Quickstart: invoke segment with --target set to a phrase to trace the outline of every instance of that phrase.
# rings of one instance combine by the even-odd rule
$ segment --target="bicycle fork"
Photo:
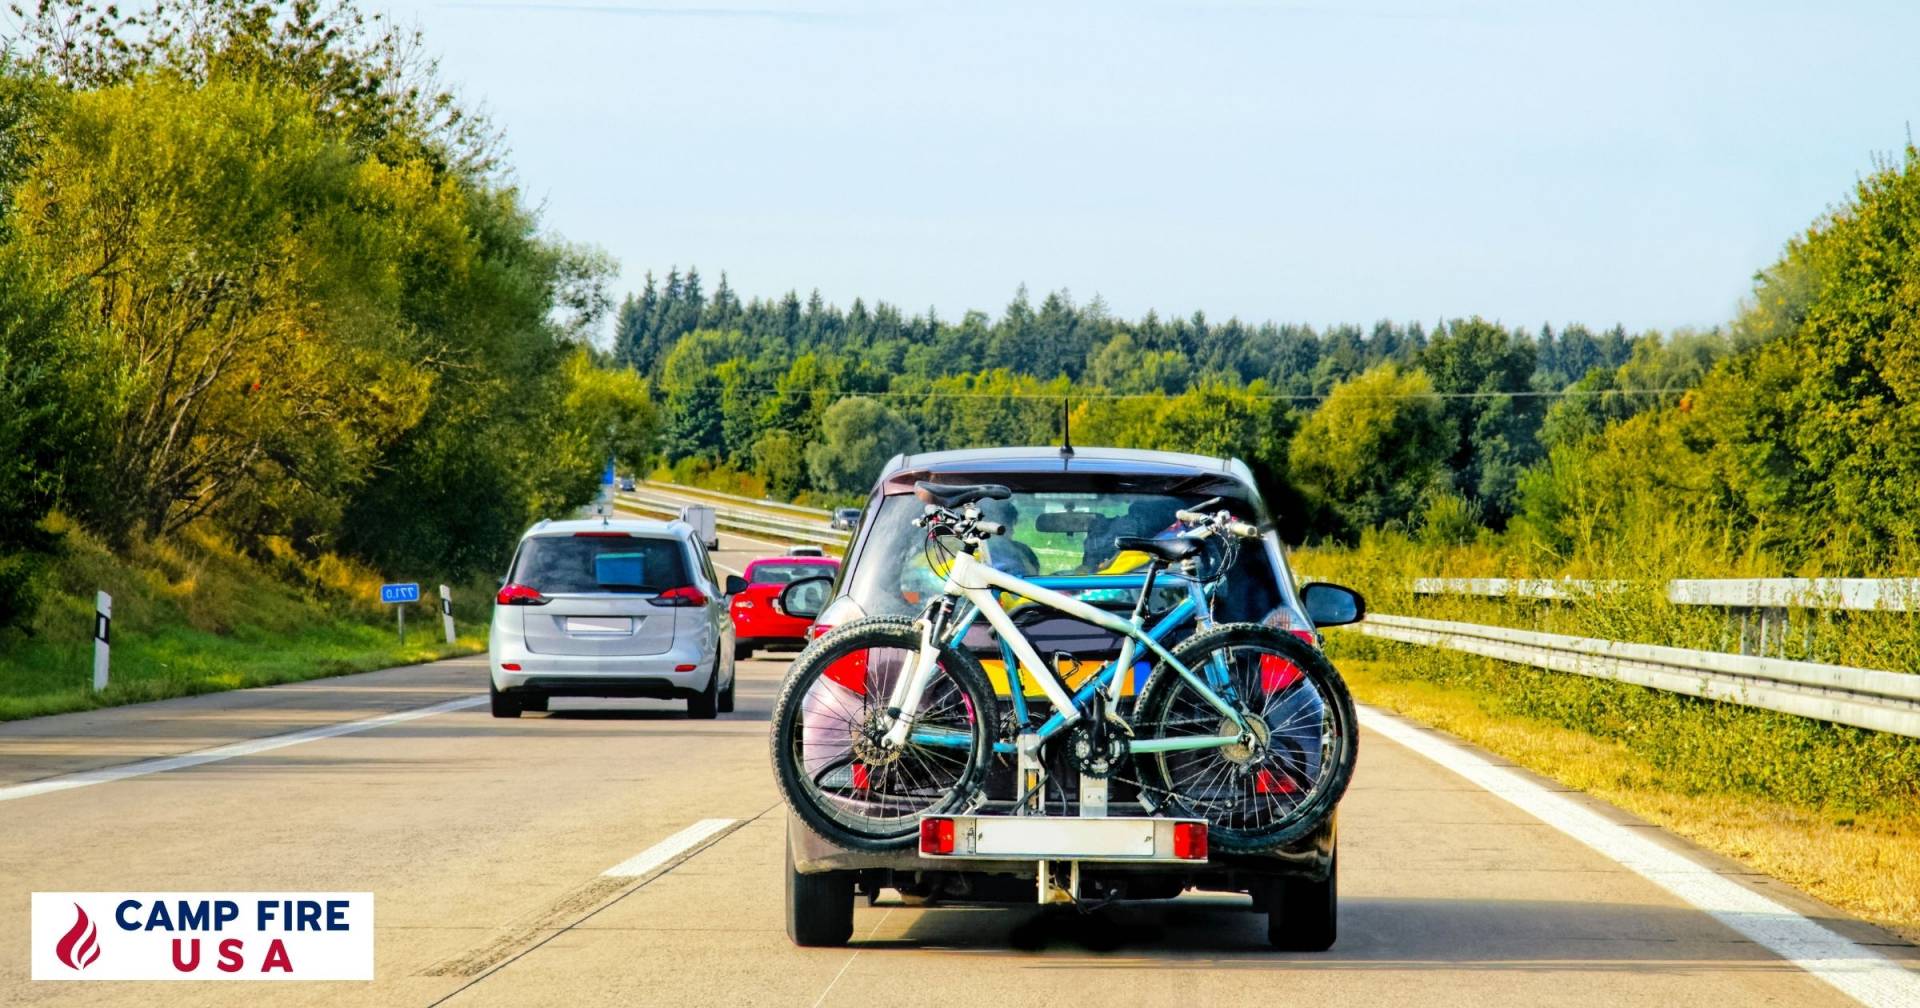
[[[911,719],[902,714],[918,710],[939,655],[937,623],[944,624],[945,620],[924,616],[914,624],[920,635],[920,644],[912,667],[894,683],[885,714],[889,726],[883,737],[883,746],[896,749],[906,746]]]

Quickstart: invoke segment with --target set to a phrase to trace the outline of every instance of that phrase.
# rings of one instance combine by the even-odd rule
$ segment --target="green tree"
[[[875,400],[862,397],[848,397],[837,402],[825,412],[822,420],[821,441],[808,448],[806,454],[810,473],[816,486],[844,493],[859,493],[867,490],[888,460],[896,455],[916,450],[917,436],[912,426],[901,416]]]
[[[1444,406],[1427,375],[1385,363],[1335,387],[1325,401],[1303,422],[1291,441],[1290,471],[1293,482],[1326,512],[1321,525],[1327,531],[1349,538],[1365,528],[1405,524],[1444,473],[1444,460],[1452,445]]]
[[[754,442],[751,453],[754,473],[766,481],[768,493],[777,499],[792,500],[806,485],[807,469],[806,446],[794,435],[786,431],[775,429],[764,433]]]
[[[1447,462],[1456,491],[1483,509],[1488,521],[1500,527],[1511,513],[1515,488],[1521,471],[1539,458],[1537,435],[1543,410],[1531,382],[1536,360],[1534,345],[1527,338],[1478,317],[1453,321],[1436,332],[1420,357],[1420,366],[1431,378],[1434,390],[1442,395],[1451,441]]]
[[[1858,184],[1852,199],[1788,245],[1783,261],[1763,274],[1752,303],[1734,329],[1742,336],[1763,339],[1755,349],[1721,362],[1690,401],[1715,439],[1712,454],[1724,493],[1753,526],[1763,544],[1794,564],[1812,562],[1871,575],[1920,543],[1920,375],[1920,151],[1909,146],[1902,161],[1883,165]]]
[[[611,457],[623,471],[634,471],[656,451],[660,425],[649,382],[632,370],[597,368],[583,348],[569,356],[565,370],[567,389],[562,403],[569,432],[579,445],[578,456],[588,463]]]

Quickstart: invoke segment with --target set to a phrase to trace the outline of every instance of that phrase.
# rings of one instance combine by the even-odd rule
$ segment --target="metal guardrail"
[[[639,485],[653,488],[668,495],[676,495],[695,503],[711,503],[701,498],[713,498],[741,503],[757,509],[778,511],[822,519],[831,517],[830,510],[786,503],[650,480],[644,480]]]
[[[1920,612],[1920,578],[1758,578],[1754,579],[1685,579],[1668,581],[1666,595],[1673,604],[1760,610],[1794,608],[1829,610]],[[1472,578],[1415,578],[1412,589],[1415,594],[1441,594],[1558,599],[1584,597],[1626,587],[1630,582],[1611,580]]]
[[[1404,643],[1440,647],[1536,667],[1631,683],[1658,689],[1912,737],[1920,737],[1920,675],[1807,662],[1668,647],[1374,613],[1357,626],[1363,634]]]
[[[1667,598],[1676,605],[1701,605],[1758,609],[1802,608],[1824,610],[1920,612],[1920,578],[1854,579],[1828,578],[1772,578],[1768,579],[1700,579],[1671,581],[1668,585]]]
[[[1724,608],[1741,616],[1738,638],[1742,655],[1784,655],[1791,624],[1790,610],[1894,612],[1920,612],[1920,578],[1854,579],[1828,578],[1759,578],[1755,579],[1683,579],[1667,582],[1666,595],[1671,604]],[[1558,579],[1452,578],[1416,578],[1412,585],[1414,594],[1528,598],[1557,601],[1591,597],[1630,586],[1631,582]]]
[[[791,541],[843,548],[850,541],[847,532],[825,528],[808,529],[800,527],[797,520],[789,521],[769,516],[755,515],[738,510],[709,505],[715,508],[715,523],[719,529],[751,536],[755,535]],[[674,517],[690,502],[670,497],[649,497],[634,493],[619,493],[616,499],[625,508]]]

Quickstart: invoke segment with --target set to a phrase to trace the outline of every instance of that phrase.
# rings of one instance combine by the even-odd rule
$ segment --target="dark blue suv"
[[[1270,520],[1248,468],[1238,460],[1132,449],[1034,447],[967,450],[896,456],[878,478],[836,580],[813,586],[813,598],[791,607],[816,614],[813,636],[862,616],[917,614],[942,584],[922,549],[926,534],[911,524],[924,508],[912,492],[916,482],[1001,484],[1014,492],[1010,501],[992,501],[990,517],[1009,529],[989,545],[991,562],[1021,576],[1118,573],[1124,557],[1112,545],[1118,536],[1150,536],[1170,525],[1175,510],[1210,497],[1242,519],[1269,528]],[[1035,897],[1035,863],[994,864],[991,871],[956,871],[952,863],[924,859],[915,851],[872,853],[840,848],[790,818],[787,914],[790,937],[802,945],[843,944],[851,934],[853,898],[889,887],[918,900],[948,903],[1031,903]],[[1320,829],[1279,850],[1251,855],[1219,853],[1195,865],[1087,865],[1082,882],[1105,899],[1167,899],[1188,888],[1248,893],[1270,917],[1270,937],[1282,948],[1318,950],[1333,944],[1336,916],[1336,824],[1331,816]],[[1318,647],[1320,636],[1273,533],[1242,548],[1214,595],[1218,622],[1259,622],[1288,630]],[[1056,611],[1016,607],[1009,612],[1041,654],[1068,653],[1079,659],[1112,658],[1120,648],[1115,635]],[[983,625],[965,638],[1003,698],[1011,690],[998,647]],[[1036,516],[1063,510],[1085,513],[1068,534]],[[1322,624],[1359,617],[1358,597],[1329,585],[1331,592],[1352,597],[1352,608],[1337,616],[1321,613]],[[1115,806],[1138,802],[1139,795],[1116,788]],[[1045,698],[1030,693],[1028,702],[1044,710]],[[1103,600],[1131,609],[1133,598]],[[1130,704],[1133,683],[1127,683],[1121,705]]]

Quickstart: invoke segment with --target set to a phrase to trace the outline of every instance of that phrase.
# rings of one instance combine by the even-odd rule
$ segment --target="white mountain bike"
[[[1145,553],[1151,561],[1131,619],[989,566],[975,556],[982,544],[1005,529],[982,518],[977,501],[1009,498],[1007,487],[944,485],[917,483],[934,570],[945,569],[942,591],[917,618],[871,617],[843,624],[807,647],[790,670],[772,721],[772,753],[777,779],[790,805],[808,826],[842,847],[876,852],[912,846],[922,816],[967,810],[985,803],[983,791],[995,753],[1016,754],[1067,739],[1067,758],[1084,773],[1135,774],[1143,802],[1153,813],[1206,820],[1212,844],[1230,853],[1283,847],[1324,823],[1353,774],[1357,742],[1351,697],[1336,671],[1316,649],[1281,629],[1253,623],[1212,624],[1170,649],[1142,624],[1156,573],[1203,550],[1204,533],[1161,539],[1119,537],[1115,547]],[[1046,665],[995,595],[1021,598],[1121,636],[1119,655],[1076,694]],[[1007,725],[998,712],[995,692],[979,662],[953,638],[955,609],[964,601],[985,619],[1016,659],[1019,673],[1039,685],[1053,710],[1041,726]],[[1128,718],[1119,716],[1114,683],[1144,654],[1155,661]],[[1226,517],[1183,512],[1180,517],[1213,533],[1258,534]],[[1023,689],[1010,668],[1010,689]]]

